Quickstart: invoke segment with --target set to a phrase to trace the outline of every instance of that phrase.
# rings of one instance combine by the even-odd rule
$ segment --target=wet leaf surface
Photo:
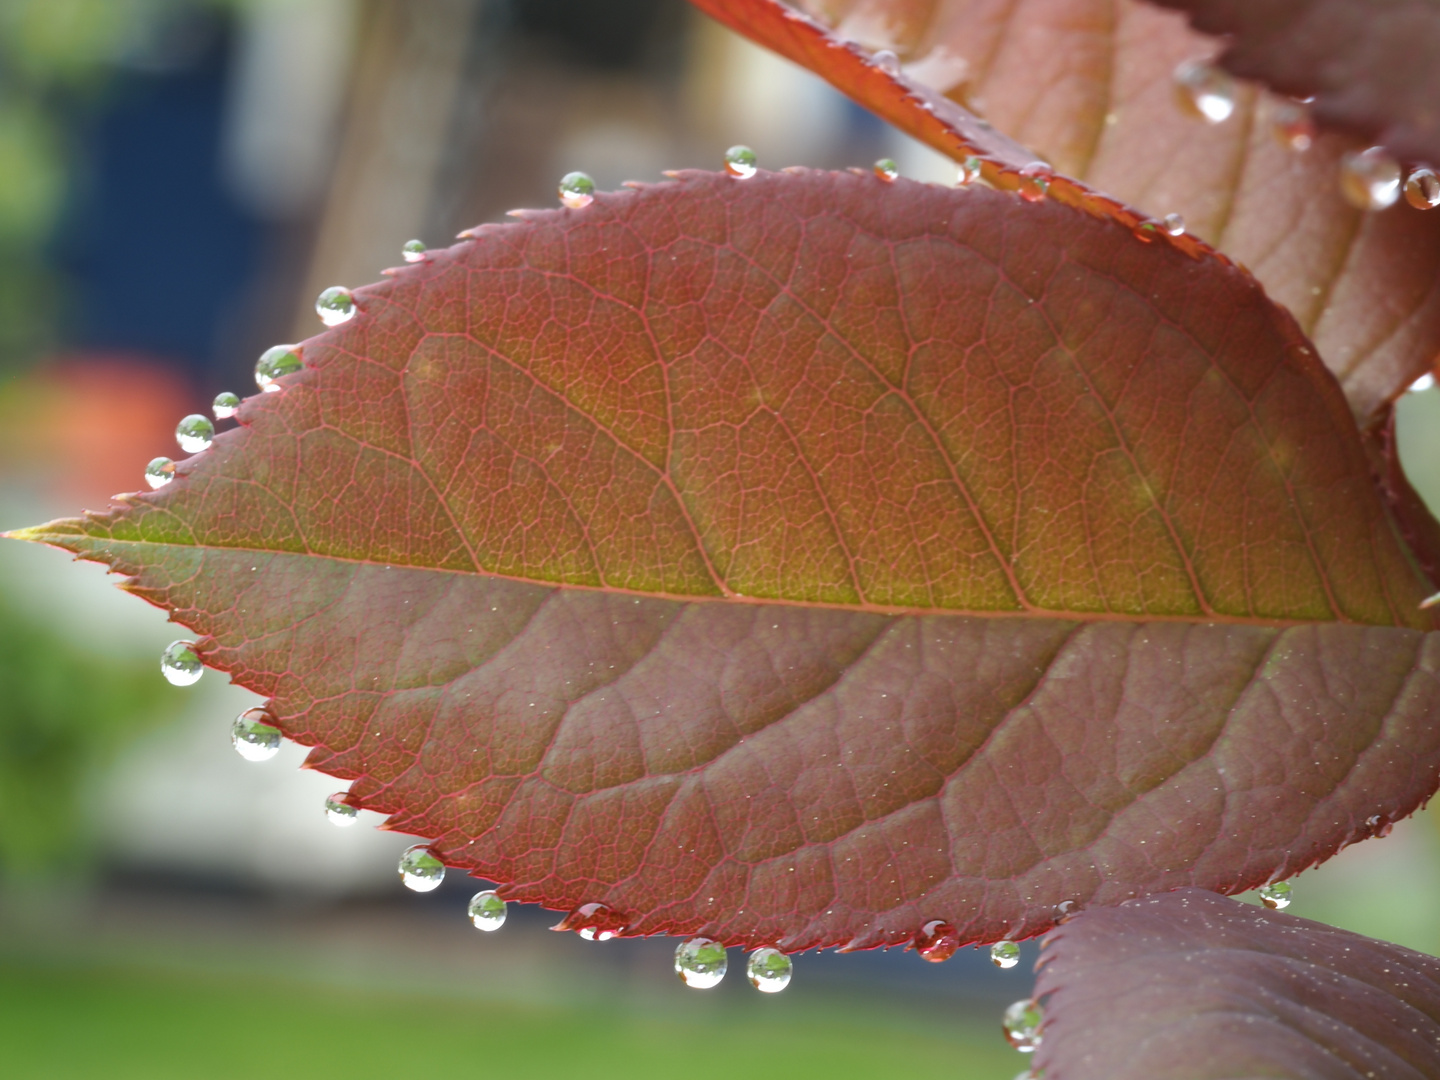
[[[1053,1080],[1203,1080],[1247,1076],[1326,1080],[1413,1080],[1440,1074],[1440,960],[1395,945],[1194,889],[1184,889],[1111,908],[1085,911],[1047,936],[1035,992],[1045,1005],[1045,1020],[1033,1067]]]
[[[181,463],[174,483],[99,514],[25,532],[134,576],[128,587],[198,632],[204,661],[272,700],[278,725],[396,828],[432,839],[447,862],[504,884],[503,895],[563,909],[603,902],[635,933],[700,933],[731,943],[862,946],[904,942],[938,918],[972,941],[1041,932],[1065,902],[1106,903],[1185,884],[1233,891],[1303,867],[1414,808],[1437,785],[1440,645],[1418,603],[1429,589],[1383,510],[1343,397],[1291,320],[1240,270],[1047,200],[803,170],[740,181],[707,172],[597,197],[585,210],[534,212],[355,292],[356,318],[303,344],[304,369],[248,401],[211,449]]]

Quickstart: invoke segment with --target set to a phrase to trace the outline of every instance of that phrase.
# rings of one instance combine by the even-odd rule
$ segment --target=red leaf
[[[702,931],[725,942],[870,945],[903,942],[937,918],[971,941],[1042,931],[1063,901],[1105,903],[1190,882],[1232,891],[1305,866],[1417,804],[1437,785],[1440,642],[1417,605],[1428,589],[1383,512],[1343,398],[1295,326],[1244,273],[1048,201],[802,170],[740,181],[701,172],[496,227],[356,295],[360,315],[303,346],[306,369],[240,409],[241,427],[182,465],[172,486],[106,513],[25,532],[135,576],[129,587],[200,632],[204,660],[268,697],[283,729],[397,828],[433,838],[445,861],[506,884],[505,895],[562,908],[601,902],[634,933]]]
[[[734,29],[806,66],[902,129],[953,157],[982,151],[1012,169],[1034,156],[1011,140],[1030,145],[1061,173],[1117,197],[1145,217],[1181,213],[1190,232],[1253,270],[1273,299],[1289,308],[1339,379],[1357,416],[1368,422],[1440,356],[1440,213],[1423,213],[1403,204],[1382,213],[1361,214],[1341,199],[1336,176],[1345,141],[1328,135],[1303,155],[1284,148],[1272,135],[1280,104],[1244,85],[1238,88],[1235,113],[1227,122],[1208,126],[1179,109],[1171,72],[1183,61],[1214,54],[1218,44],[1185,28],[1182,17],[1130,0],[964,0],[810,0],[805,6],[819,22],[802,19],[778,0],[692,0],[697,6]],[[897,82],[869,60],[868,49],[893,49],[909,66]],[[988,132],[960,103],[983,103]],[[987,173],[987,179],[1013,188],[1015,181]]]
[[[1436,1075],[1440,1049],[1440,960],[1394,945],[1191,888],[1078,915],[1046,936],[1035,993],[1046,1011],[1034,1069],[1052,1080],[1209,1080],[1243,1076],[1335,1080],[1409,1080]]]

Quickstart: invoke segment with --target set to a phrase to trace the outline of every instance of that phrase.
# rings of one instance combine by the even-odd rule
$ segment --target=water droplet
[[[429,892],[439,887],[445,876],[446,869],[444,864],[429,845],[420,844],[409,847],[402,853],[398,866],[398,871],[404,885],[413,891],[420,892]]]
[[[278,378],[301,370],[302,364],[301,358],[294,345],[277,345],[266,350],[257,361],[255,369],[255,377],[257,384],[263,391],[272,392],[281,389],[275,382]]]
[[[505,922],[508,914],[508,904],[493,890],[485,890],[474,894],[467,907],[468,916],[476,929],[488,932],[492,932],[501,928]]]
[[[232,744],[238,753],[248,761],[259,762],[271,759],[278,753],[282,739],[281,733],[273,724],[274,717],[265,709],[257,707],[245,710],[234,720],[231,730]]]
[[[1179,236],[1184,234],[1186,230],[1185,222],[1182,216],[1177,213],[1169,213],[1163,219],[1163,225],[1167,233],[1172,236]]]
[[[1077,901],[1070,899],[1061,902],[1056,907],[1056,915],[1062,922],[1079,911],[1079,905]]]
[[[1032,162],[1019,171],[1020,182],[1017,193],[1028,202],[1037,202],[1045,198],[1049,188],[1052,172],[1050,168],[1042,162]]]
[[[731,147],[725,152],[724,159],[725,170],[732,176],[741,179],[751,178],[757,172],[757,156],[751,148],[741,145],[736,145]]]
[[[1401,170],[1399,164],[1380,147],[1372,147],[1363,151],[1346,153],[1342,159],[1339,175],[1340,188],[1347,201],[1361,210],[1376,211],[1387,208],[1397,201],[1401,188]]]
[[[935,963],[946,961],[951,958],[958,949],[960,944],[958,933],[953,925],[941,920],[932,920],[924,924],[912,943],[914,948],[923,960]]]
[[[1424,210],[1433,208],[1440,204],[1440,177],[1429,167],[1419,167],[1412,170],[1405,184],[1404,193],[1407,200],[1413,207]]]
[[[1205,61],[1191,60],[1180,64],[1173,73],[1178,99],[1185,111],[1212,124],[1223,122],[1231,116],[1235,108],[1236,88],[1235,80],[1230,74]]]
[[[188,453],[197,453],[208,449],[211,445],[214,435],[214,424],[209,418],[201,414],[191,414],[184,417],[177,426],[175,433],[177,442],[182,449]]]
[[[1425,392],[1431,389],[1435,386],[1435,378],[1433,374],[1427,372],[1415,380],[1408,388],[1408,392],[1415,393]]]
[[[351,291],[341,286],[332,286],[322,291],[316,300],[315,309],[323,323],[328,327],[338,326],[352,319],[357,311]]]
[[[727,970],[728,961],[726,949],[716,941],[703,937],[695,937],[681,943],[676,949],[674,967],[682,982],[691,988],[704,989],[712,988],[721,982]]]
[[[348,792],[338,792],[326,798],[324,806],[327,819],[332,825],[339,827],[349,827],[357,821],[359,807],[350,803]]]
[[[1021,954],[1020,946],[1012,941],[1001,941],[992,945],[990,951],[990,958],[993,964],[1002,969],[1011,969],[1018,964]]]
[[[576,171],[565,174],[560,181],[558,188],[559,197],[563,205],[572,209],[583,209],[593,202],[595,185],[590,175]]]
[[[1030,999],[1013,1002],[1005,1011],[1002,1020],[1005,1037],[1015,1049],[1023,1053],[1033,1052],[1041,1043],[1040,1029],[1043,1022],[1043,1012],[1038,1003]]]
[[[777,993],[786,988],[791,980],[793,972],[793,963],[790,957],[777,949],[765,946],[752,952],[747,962],[747,977],[755,988],[766,993]]]
[[[893,50],[881,49],[872,54],[872,63],[881,70],[893,77],[899,76],[901,72],[901,62],[898,56]]]
[[[402,244],[402,255],[406,263],[418,263],[425,260],[427,249],[425,244],[417,239],[412,239]]]
[[[225,391],[216,395],[212,404],[213,414],[217,420],[229,419],[234,416],[240,403],[240,398],[233,392]]]
[[[1282,146],[1296,152],[1305,152],[1312,146],[1317,133],[1315,125],[1308,108],[1304,103],[1289,98],[1276,103],[1273,119],[1273,131],[1276,138]]]
[[[981,158],[972,155],[966,158],[961,162],[956,183],[962,186],[972,183],[981,177]]]
[[[184,641],[174,641],[164,650],[160,661],[162,674],[173,686],[191,686],[200,679],[204,670],[203,664],[196,650],[194,642]]]
[[[893,159],[882,158],[876,161],[873,167],[875,175],[879,178],[887,182],[895,180],[899,174],[898,164]]]
[[[1277,910],[1282,910],[1290,904],[1292,889],[1291,884],[1285,880],[1258,887],[1257,892],[1266,907]]]
[[[600,941],[610,940],[625,929],[628,921],[625,917],[604,903],[592,902],[577,907],[563,920],[552,929],[559,930],[574,930],[585,940]]]
[[[146,467],[145,472],[146,481],[152,489],[157,489],[170,483],[174,478],[175,465],[170,458],[161,456],[151,460]]]

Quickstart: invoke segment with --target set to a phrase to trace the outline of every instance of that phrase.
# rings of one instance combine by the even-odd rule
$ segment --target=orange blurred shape
[[[174,437],[175,425],[189,411],[203,411],[188,380],[162,361],[143,356],[87,352],[57,357],[0,386],[0,475],[6,483],[34,489],[50,497],[94,509],[104,507],[113,493],[149,490],[143,475],[146,464],[155,456],[180,456]]]

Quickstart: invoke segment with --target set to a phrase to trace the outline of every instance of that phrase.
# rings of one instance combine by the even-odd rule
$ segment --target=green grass
[[[789,1080],[904,1077],[908,1080],[1006,1080],[1024,1067],[1026,1061],[1005,1046],[995,1026],[977,1027],[959,1020],[949,1031],[905,1022],[870,1005],[830,1001],[801,1018],[744,1016],[720,1005],[706,1022],[616,1012],[600,1001],[593,1008],[432,1000],[278,982],[123,969],[89,969],[9,962],[0,966],[0,1073],[11,1080],[86,1078],[164,1080],[229,1080],[288,1077],[401,1080],[449,1075],[500,1076],[510,1080],[674,1078],[704,1080],[753,1075]]]

